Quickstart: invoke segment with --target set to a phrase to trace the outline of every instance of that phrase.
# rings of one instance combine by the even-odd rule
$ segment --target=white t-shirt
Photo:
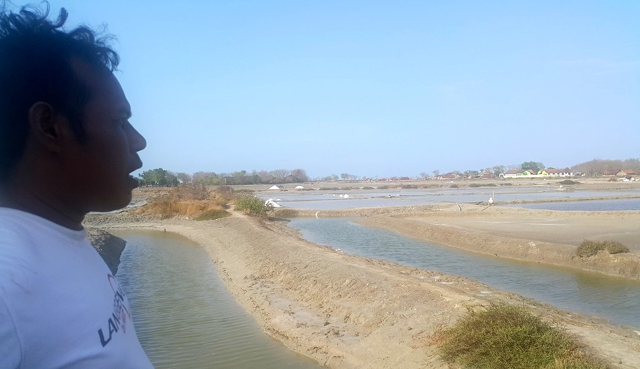
[[[86,239],[84,230],[76,231],[68,229],[34,215],[12,209],[0,208],[0,369],[11,368],[116,368],[120,369],[131,368],[140,369],[153,367],[140,345],[132,320],[128,301],[122,289],[102,259]]]

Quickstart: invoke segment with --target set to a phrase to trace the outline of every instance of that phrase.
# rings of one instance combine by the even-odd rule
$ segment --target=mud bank
[[[447,364],[440,360],[431,341],[432,336],[439,327],[449,326],[466,313],[468,307],[502,301],[527,305],[547,320],[563,325],[599,355],[618,368],[640,368],[640,336],[632,330],[608,324],[604,320],[564,313],[548,306],[491,288],[466,278],[410,268],[387,262],[349,255],[304,241],[283,221],[265,222],[235,214],[229,218],[201,222],[177,220],[125,223],[102,221],[103,226],[113,228],[165,230],[183,235],[199,243],[209,254],[228,288],[240,303],[268,333],[295,351],[308,356],[331,368],[448,368]]]
[[[115,275],[120,261],[120,256],[126,245],[126,241],[107,232],[101,229],[88,227],[86,228],[87,238],[103,259],[113,274]]]

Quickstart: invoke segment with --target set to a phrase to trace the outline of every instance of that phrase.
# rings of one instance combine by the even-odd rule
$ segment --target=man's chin
[[[131,191],[129,191],[116,198],[109,199],[109,200],[97,205],[92,211],[97,212],[112,212],[126,207],[130,204],[132,199],[132,195]]]

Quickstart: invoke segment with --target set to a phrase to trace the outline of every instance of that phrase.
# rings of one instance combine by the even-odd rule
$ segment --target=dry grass
[[[209,214],[209,217],[216,216],[220,217],[221,214],[226,213],[225,208],[227,203],[233,196],[233,191],[229,186],[220,186],[227,187],[220,190],[209,191],[204,185],[191,184],[187,185],[181,185],[171,190],[166,194],[154,198],[149,201],[147,205],[139,210],[145,214],[158,215],[164,219],[179,216],[185,216],[191,218]]]
[[[442,357],[449,362],[458,364],[465,368],[486,369],[526,369],[540,368],[545,369],[603,369],[607,367],[601,361],[585,353],[577,342],[561,330],[546,323],[523,308],[511,305],[493,305],[479,311],[470,310],[469,315],[459,321],[454,327],[443,330],[438,334],[439,348]]]

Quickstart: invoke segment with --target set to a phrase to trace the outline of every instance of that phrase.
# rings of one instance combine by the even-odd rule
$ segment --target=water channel
[[[408,266],[468,277],[495,288],[547,303],[563,310],[602,317],[619,324],[640,328],[640,282],[633,281],[570,269],[525,262],[509,261],[431,244],[403,236],[394,232],[366,227],[353,223],[353,219],[343,218],[295,218],[288,224],[292,227],[299,229],[306,240],[319,244],[338,248],[347,253],[388,260]]]
[[[296,354],[265,334],[253,319],[236,302],[225,286],[204,249],[181,236],[159,232],[128,231],[115,233],[129,242],[122,255],[117,276],[127,294],[133,312],[136,329],[143,347],[157,369],[170,368],[231,368],[235,369],[272,368],[318,369],[322,367],[314,361]]]

